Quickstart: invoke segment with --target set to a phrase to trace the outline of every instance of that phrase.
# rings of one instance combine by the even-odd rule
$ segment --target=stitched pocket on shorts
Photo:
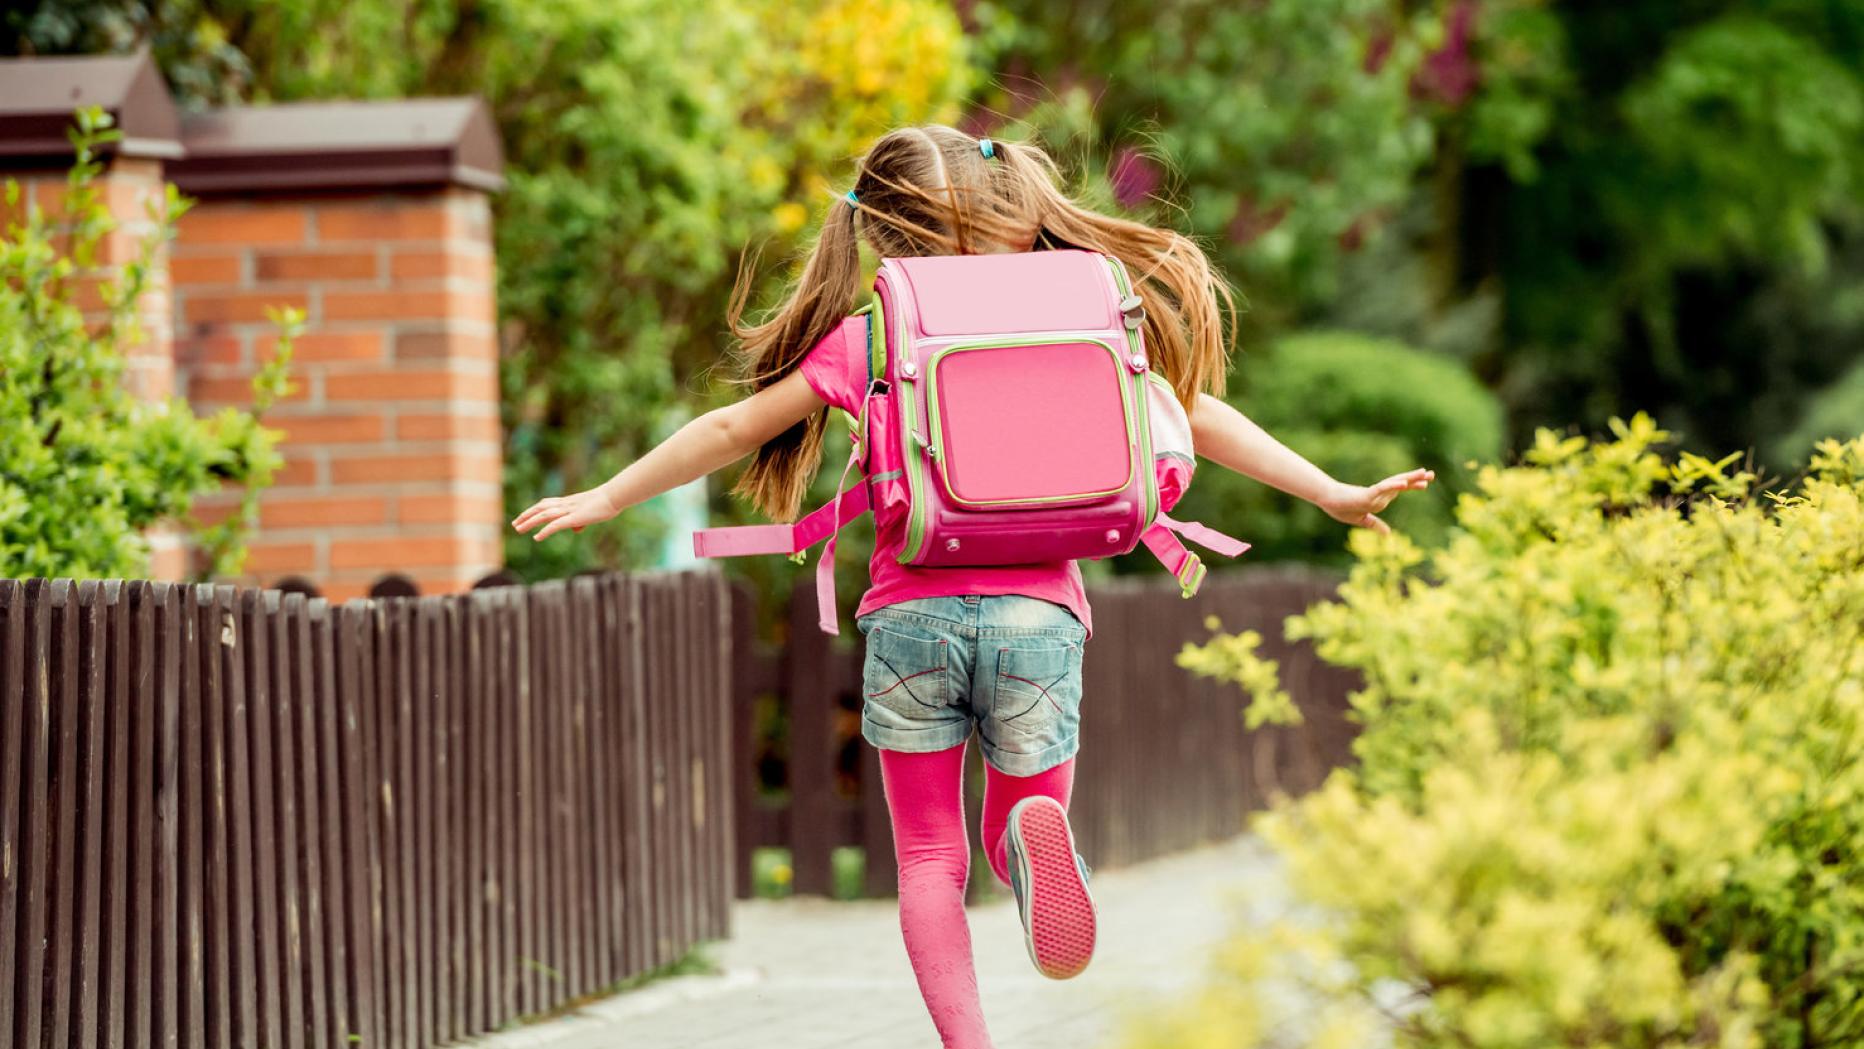
[[[917,635],[886,621],[874,623],[866,636],[867,651],[863,666],[863,694],[867,701],[889,709],[907,719],[926,718],[945,706],[950,699],[947,641]]]
[[[1063,741],[1078,730],[1081,684],[1082,646],[1057,638],[1031,638],[1022,643],[998,647],[994,705],[991,716],[996,725],[996,747],[1012,753],[1034,754]]]

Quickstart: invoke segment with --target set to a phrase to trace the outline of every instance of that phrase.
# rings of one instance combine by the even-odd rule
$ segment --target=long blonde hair
[[[750,267],[741,268],[728,319],[741,345],[741,381],[755,390],[771,385],[795,370],[804,355],[848,316],[862,290],[857,232],[880,257],[968,254],[1047,247],[1076,247],[1115,256],[1127,266],[1146,310],[1145,340],[1152,367],[1169,380],[1186,409],[1200,391],[1223,394],[1232,335],[1225,318],[1234,314],[1233,297],[1198,246],[1181,234],[1085,209],[1060,190],[1058,165],[1036,145],[993,141],[994,157],[985,157],[976,138],[945,125],[900,128],[879,139],[859,164],[854,192],[859,201],[833,204],[796,285],[780,305],[756,325],[742,322],[751,282]],[[776,521],[792,519],[821,460],[827,411],[817,413],[761,447],[734,488]]]

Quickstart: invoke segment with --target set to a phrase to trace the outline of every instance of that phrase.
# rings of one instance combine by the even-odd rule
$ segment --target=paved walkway
[[[801,898],[743,901],[734,914],[734,939],[710,948],[722,974],[671,978],[591,1006],[577,1015],[485,1040],[488,1049],[939,1049],[937,1036],[920,1000],[899,934],[896,905],[890,900],[840,902]],[[1069,981],[1048,981],[1031,967],[1010,895],[971,908],[970,914],[984,1010],[999,1049],[1113,1049],[1128,1015],[1195,985],[1211,948],[1237,920],[1258,920],[1277,909],[1285,893],[1261,842],[1245,837],[1121,870],[1095,871],[1092,883],[1101,923],[1096,955],[1086,972]]]

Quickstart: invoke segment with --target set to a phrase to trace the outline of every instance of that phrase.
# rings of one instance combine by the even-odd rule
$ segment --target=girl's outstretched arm
[[[1435,472],[1422,468],[1395,475],[1370,486],[1349,485],[1337,480],[1281,443],[1227,402],[1203,392],[1199,394],[1190,417],[1195,452],[1225,467],[1315,504],[1339,521],[1389,532],[1389,527],[1376,515],[1403,491],[1426,489]]]
[[[799,370],[742,400],[700,415],[603,484],[578,493],[542,499],[515,518],[511,524],[521,533],[537,528],[536,541],[566,528],[577,531],[588,525],[610,519],[627,508],[736,462],[779,434],[826,406]]]

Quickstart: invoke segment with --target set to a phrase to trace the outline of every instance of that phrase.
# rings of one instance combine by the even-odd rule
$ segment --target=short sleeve
[[[805,354],[800,366],[804,378],[823,401],[852,414],[859,414],[866,387],[866,316],[857,316],[846,319]]]

